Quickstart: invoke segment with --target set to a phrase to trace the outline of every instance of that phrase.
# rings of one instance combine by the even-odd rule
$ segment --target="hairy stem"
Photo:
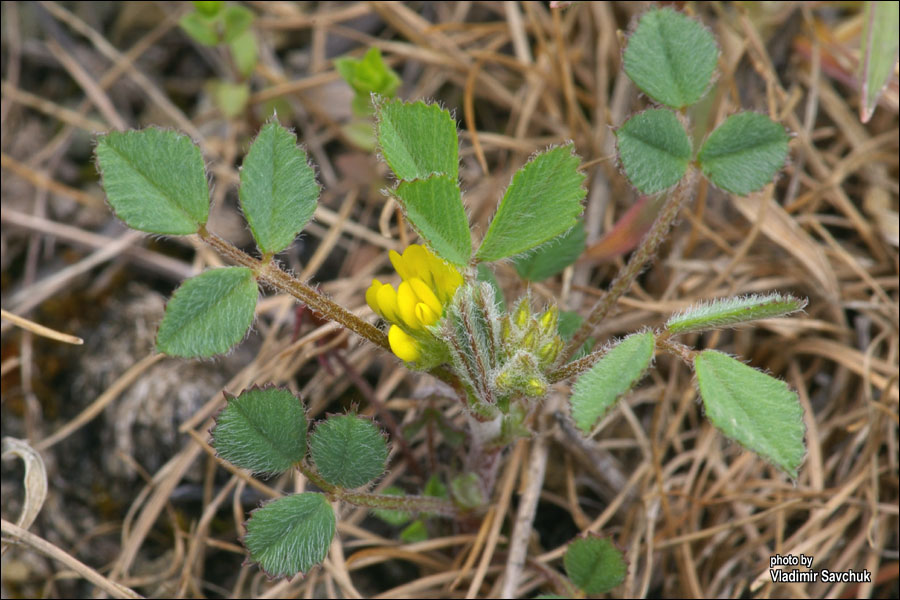
[[[425,512],[438,514],[449,517],[456,518],[460,516],[461,512],[453,502],[441,498],[425,496],[412,496],[408,495],[398,496],[353,491],[329,483],[308,463],[302,461],[295,466],[315,485],[325,493],[336,499],[361,507],[380,509],[399,510],[411,512]]]
[[[687,174],[672,191],[663,205],[659,214],[637,250],[633,253],[625,267],[617,274],[606,294],[598,301],[559,357],[558,363],[565,363],[584,343],[590,335],[609,313],[617,301],[630,287],[636,278],[655,255],[659,247],[665,239],[681,208],[688,199],[693,196],[697,175],[695,170],[689,168]]]
[[[258,280],[281,292],[289,294],[306,304],[309,308],[325,318],[336,322],[382,348],[390,350],[387,336],[374,326],[360,318],[285,272],[273,261],[259,260],[245,253],[217,235],[201,228],[199,235],[201,239],[227,258],[238,264],[252,269]]]

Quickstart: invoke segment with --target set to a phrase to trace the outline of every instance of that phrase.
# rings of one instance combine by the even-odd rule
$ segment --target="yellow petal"
[[[386,284],[380,287],[376,294],[376,299],[378,307],[384,318],[392,322],[399,322],[398,309],[397,294],[392,285]]]
[[[440,315],[433,312],[429,306],[421,302],[416,304],[415,311],[417,319],[425,326],[430,326],[437,322],[440,316]]]
[[[413,278],[407,281],[412,288],[419,300],[424,303],[430,308],[432,312],[439,316],[442,314],[442,304],[429,286],[425,282],[418,278]]]
[[[405,324],[411,329],[423,329],[423,326],[416,316],[415,307],[419,300],[408,281],[404,281],[399,285],[397,297],[399,310],[399,314]]]
[[[430,261],[431,254],[424,246],[418,245],[411,245],[405,251],[403,257],[408,269],[410,272],[410,277],[404,277],[404,279],[410,279],[413,277],[418,277],[430,285],[433,278]]]
[[[396,271],[404,280],[409,278],[415,276],[408,267],[404,257],[406,253],[402,256],[392,249],[389,253],[390,260]]]
[[[377,314],[383,317],[384,316],[379,309],[377,301],[377,295],[378,291],[383,285],[379,280],[373,279],[372,283],[367,290],[365,295],[367,304]]]
[[[390,347],[396,356],[405,361],[412,362],[418,360],[421,354],[414,338],[394,324],[390,329],[388,335]]]

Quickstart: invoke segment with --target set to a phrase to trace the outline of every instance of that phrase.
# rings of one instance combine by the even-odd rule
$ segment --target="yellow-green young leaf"
[[[805,456],[803,411],[796,394],[786,384],[727,355],[713,350],[705,350],[694,359],[694,368],[707,419],[725,435],[758,454],[794,478]]]
[[[187,13],[179,20],[179,25],[192,39],[201,44],[207,46],[214,46],[218,44],[220,40],[219,33],[217,28],[218,20],[214,15],[207,16],[199,11]]]
[[[651,109],[635,115],[623,124],[616,132],[619,157],[628,178],[635,187],[645,194],[653,194],[664,190],[676,184],[684,175],[691,157],[691,143],[683,127],[673,112],[666,109]]]
[[[251,146],[243,164],[240,175],[241,183],[239,193],[242,208],[258,246],[264,254],[274,254],[287,248],[312,217],[315,210],[320,189],[316,181],[314,169],[308,164],[306,153],[298,147],[296,137],[274,120],[264,126]]]
[[[310,438],[309,447],[311,456],[318,471],[326,481],[334,485],[346,488],[356,488],[383,474],[388,452],[385,440],[378,428],[369,420],[353,415],[338,415],[330,417],[319,423]]]
[[[611,590],[623,582],[627,572],[627,564],[621,551],[607,538],[601,537],[595,534],[589,534],[585,537],[576,539],[568,546],[564,559],[564,565],[568,576],[575,585],[589,595],[602,594]]]
[[[221,0],[194,0],[192,3],[196,11],[207,17],[213,17],[217,16],[226,3]]]
[[[650,10],[641,17],[634,32],[629,38],[627,47],[624,53],[624,67],[627,74],[641,90],[657,102],[678,109],[697,102],[707,90],[717,63],[719,52],[712,34],[699,23],[676,11],[667,8]]]
[[[110,203],[117,216],[134,229],[151,233],[174,235],[186,235],[196,233],[207,221],[209,209],[209,191],[203,159],[199,150],[188,137],[172,131],[150,128],[141,131],[111,132],[99,136],[95,150],[102,183]]]
[[[245,83],[234,83],[222,80],[213,80],[210,84],[216,104],[224,116],[230,119],[236,117],[242,113],[246,107],[250,94],[249,84]]]
[[[651,362],[654,349],[654,334],[648,331],[627,337],[614,347],[576,381],[570,401],[571,415],[576,425],[585,435],[589,434],[594,425],[613,405],[620,396],[632,388],[642,376]]]
[[[258,60],[258,52],[256,36],[252,29],[247,29],[228,43],[229,50],[236,66],[241,75],[246,78],[250,77],[254,70]]]
[[[323,494],[308,492],[285,497],[269,502],[253,512],[246,524],[246,534],[243,541],[253,559],[270,577],[292,577],[298,573],[305,574],[314,566],[322,562],[326,556],[335,532],[335,515],[329,502]]]
[[[724,327],[755,320],[785,316],[789,314],[803,309],[808,302],[804,299],[799,299],[789,295],[774,293],[766,295],[755,295],[718,299],[708,303],[695,305],[680,313],[672,316],[666,324],[666,328],[674,334]]]
[[[350,57],[342,57],[335,60],[335,67],[344,80],[350,85],[356,95],[353,101],[353,107],[354,113],[360,116],[371,115],[374,111],[371,99],[372,93],[389,98],[394,97],[401,81],[399,77],[383,60],[380,50],[376,47],[371,47],[361,59],[357,59]]]
[[[249,9],[243,6],[237,5],[229,5],[221,13],[224,30],[224,41],[230,43],[248,30],[254,21],[254,13]]]
[[[774,176],[783,166],[787,157],[789,138],[783,127],[762,114],[745,112],[730,116],[710,134],[698,155],[698,160],[705,175],[718,187],[733,194],[746,195],[761,188],[772,180]]]
[[[869,121],[880,97],[894,70],[894,66],[897,62],[900,45],[900,28],[897,21],[900,16],[900,3],[892,1],[865,1],[864,28],[862,38],[861,85],[860,118],[864,123]]]
[[[461,200],[461,193],[456,179],[445,175],[435,175],[425,179],[400,182],[394,193],[402,206],[407,219],[416,231],[428,244],[435,254],[457,266],[466,266],[471,255],[471,237],[465,210]]]
[[[184,357],[208,357],[225,352],[242,340],[253,320],[258,296],[257,284],[251,269],[243,267],[228,267],[209,270],[182,283],[168,303],[157,336],[157,349],[166,355]]]
[[[576,261],[585,249],[586,236],[583,225],[580,221],[575,227],[524,256],[514,258],[513,264],[520,277],[527,280],[536,282],[544,280],[557,274]]]
[[[535,156],[515,174],[503,197],[476,256],[483,261],[494,261],[526,252],[550,240],[574,227],[583,209],[582,202],[587,192],[583,186],[585,176],[578,170],[580,159],[575,153],[573,144],[549,149]]]
[[[216,418],[216,424],[212,430],[213,446],[220,457],[239,467],[255,473],[276,474],[289,470],[303,459],[306,453],[306,437],[307,425],[305,411],[301,400],[288,390],[272,387],[247,389],[236,397],[227,397],[227,405]]]
[[[455,182],[458,177],[458,140],[456,124],[449,112],[434,104],[426,104],[422,102],[406,103],[400,100],[379,99],[376,103],[376,135],[382,156],[399,180],[408,181],[427,178],[435,174],[446,175]]]

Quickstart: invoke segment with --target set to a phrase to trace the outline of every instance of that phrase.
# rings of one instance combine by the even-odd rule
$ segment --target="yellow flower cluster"
[[[391,323],[388,336],[392,352],[406,362],[416,362],[421,356],[421,348],[416,338],[428,334],[428,328],[438,322],[442,316],[444,307],[452,298],[456,290],[463,282],[462,274],[420,245],[410,245],[401,255],[394,251],[390,251],[390,261],[403,280],[396,291],[392,285],[382,283],[375,278],[366,293],[366,300],[372,310]]]

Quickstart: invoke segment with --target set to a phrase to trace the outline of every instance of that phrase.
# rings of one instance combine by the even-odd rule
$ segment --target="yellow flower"
[[[416,362],[421,356],[421,347],[418,339],[430,335],[428,328],[438,322],[443,315],[444,307],[453,297],[456,290],[463,282],[462,274],[420,245],[411,245],[401,255],[394,251],[390,251],[390,260],[402,279],[397,289],[375,278],[366,293],[366,300],[372,310],[391,323],[388,338],[392,351],[405,362]]]

